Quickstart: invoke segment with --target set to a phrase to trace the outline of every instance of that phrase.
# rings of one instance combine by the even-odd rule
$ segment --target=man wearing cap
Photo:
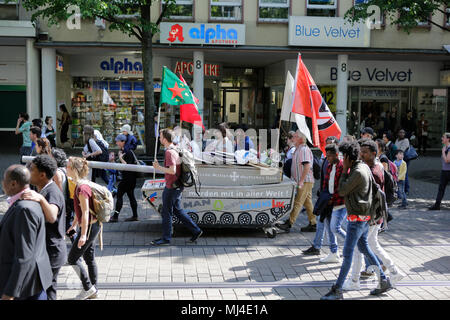
[[[361,138],[373,139],[374,136],[374,132],[372,128],[370,127],[366,127],[362,129],[361,134]]]
[[[126,124],[122,126],[120,130],[122,135],[125,135],[127,139],[124,147],[124,153],[125,153],[129,150],[136,150],[137,146],[137,140],[132,131],[130,125]]]
[[[122,179],[119,184],[117,190],[117,198],[116,202],[114,215],[110,218],[110,222],[118,222],[118,217],[123,205],[123,197],[125,193],[126,193],[130,201],[130,206],[131,206],[133,215],[124,221],[138,221],[137,208],[137,201],[134,194],[134,190],[136,186],[136,172],[130,171],[122,171]],[[122,164],[137,164],[136,158],[131,148],[125,151],[125,147],[127,138],[124,134],[120,134],[115,138],[116,144],[120,149],[119,154],[119,159]]]

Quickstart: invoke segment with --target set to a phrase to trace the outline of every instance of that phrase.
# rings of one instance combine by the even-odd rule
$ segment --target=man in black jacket
[[[46,300],[47,296],[45,291],[52,283],[52,272],[46,248],[46,238],[45,219],[41,207],[38,203],[20,199],[24,191],[29,190],[30,176],[28,169],[21,165],[12,165],[5,171],[2,183],[3,189],[8,196],[9,208],[0,222],[0,295],[2,300],[11,300],[15,299],[26,300]]]

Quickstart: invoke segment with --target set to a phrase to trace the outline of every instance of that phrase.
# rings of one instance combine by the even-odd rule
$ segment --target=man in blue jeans
[[[329,293],[322,297],[321,300],[343,300],[343,292],[342,288],[345,280],[350,270],[352,263],[353,251],[357,245],[359,250],[368,258],[371,265],[377,266],[380,276],[380,283],[378,287],[370,292],[371,295],[379,295],[393,288],[389,280],[384,273],[377,259],[371,250],[368,244],[368,235],[370,215],[370,211],[372,200],[371,172],[368,166],[358,159],[360,147],[357,141],[351,142],[342,142],[339,146],[339,150],[343,155],[343,169],[339,184],[339,195],[344,197],[345,205],[348,213],[347,220],[347,230],[345,242],[343,250],[343,263],[337,281],[332,287]]]
[[[195,242],[202,235],[202,231],[186,212],[182,209],[181,204],[182,188],[178,187],[176,183],[181,174],[181,160],[177,151],[176,151],[172,142],[175,136],[173,131],[169,129],[165,129],[161,131],[160,140],[165,149],[165,154],[164,167],[161,167],[157,161],[153,161],[153,167],[157,170],[162,171],[165,175],[166,185],[162,195],[163,206],[162,211],[162,223],[163,233],[162,238],[151,241],[154,246],[169,245],[172,237],[172,215],[175,214],[184,225],[191,231],[193,235],[189,242]]]

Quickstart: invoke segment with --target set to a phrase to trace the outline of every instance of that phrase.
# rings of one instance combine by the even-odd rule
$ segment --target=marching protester
[[[132,209],[132,216],[124,220],[127,221],[138,221],[138,217],[137,210],[138,205],[134,194],[134,190],[136,186],[136,179],[137,177],[136,172],[130,171],[122,171],[122,179],[119,183],[117,190],[117,197],[115,210],[113,215],[110,220],[110,222],[118,222],[118,217],[122,208],[123,204],[123,197],[125,193],[126,193],[130,201],[130,205]],[[120,134],[115,138],[116,144],[120,149],[119,154],[119,159],[122,164],[137,164],[137,160],[135,155],[131,149],[125,150],[125,144],[127,140],[127,136]]]
[[[20,200],[24,192],[29,191],[30,173],[26,167],[21,165],[12,165],[5,171],[2,183],[3,191],[9,196],[8,201],[9,206],[0,223],[0,296],[2,300],[47,300],[46,290],[52,285],[52,271],[46,245],[46,236],[45,219],[40,205],[34,201]]]
[[[152,162],[155,169],[163,172],[165,176],[166,185],[162,195],[163,206],[162,211],[162,226],[163,230],[162,238],[152,241],[152,244],[157,246],[170,244],[172,236],[172,217],[174,213],[180,220],[190,231],[193,235],[190,240],[190,242],[195,242],[203,233],[196,223],[191,218],[182,208],[181,205],[182,187],[176,184],[181,174],[181,160],[173,145],[174,133],[171,129],[165,129],[160,132],[160,141],[166,150],[165,153],[164,167],[160,166],[157,161]]]
[[[399,271],[390,257],[378,242],[378,235],[383,219],[378,219],[378,221],[370,221],[367,235],[367,239],[369,247],[374,254],[377,263],[383,266],[390,271],[390,281],[396,282],[406,276]],[[384,169],[383,165],[378,161],[376,159],[378,148],[377,144],[371,140],[365,139],[361,141],[360,154],[361,160],[368,166],[375,181],[383,191],[385,190]],[[343,286],[344,290],[360,290],[360,284],[359,280],[363,257],[358,246],[353,253],[353,265],[351,278],[346,281]],[[375,264],[371,263],[369,258],[369,264],[375,266]],[[385,268],[381,269],[385,272]]]
[[[450,147],[450,133],[444,133],[441,140],[444,145],[442,149],[441,156],[442,168],[440,176],[440,180],[438,192],[435,202],[428,210],[440,210],[441,202],[445,193],[446,186],[450,180],[450,151],[449,153]]]
[[[46,291],[48,300],[56,300],[57,296],[56,287],[58,275],[61,267],[66,263],[67,257],[67,251],[64,237],[66,228],[65,219],[65,200],[62,192],[52,179],[56,172],[57,166],[55,159],[48,155],[38,155],[33,159],[30,167],[31,179],[31,184],[37,187],[38,193],[32,190],[23,192],[22,199],[34,201],[40,204],[45,217],[46,238],[47,250],[50,260],[53,275],[52,284]]]
[[[390,161],[394,161],[396,158],[396,154],[398,149],[397,146],[391,141],[393,140],[392,133],[388,132],[387,132],[383,134],[382,139],[385,144],[386,154],[386,155]]]
[[[31,154],[32,150],[32,142],[30,136],[30,129],[32,124],[29,120],[29,115],[26,113],[20,113],[18,118],[16,127],[15,132],[16,135],[22,134],[22,141],[23,139],[22,145],[19,152],[20,156],[20,163],[23,164],[22,160],[22,156],[28,156]]]
[[[339,151],[336,144],[328,144],[325,149],[326,150],[327,164],[325,174],[321,188],[322,192],[326,192],[328,196],[326,199],[329,210],[324,217],[320,216],[319,221],[317,221],[317,229],[315,239],[312,247],[302,253],[307,255],[320,253],[320,249],[323,241],[324,227],[327,231],[330,245],[330,253],[327,257],[320,259],[320,262],[325,263],[333,263],[340,262],[340,258],[338,250],[337,235],[341,236],[345,241],[346,233],[342,228],[342,223],[346,215],[346,210],[344,204],[344,199],[338,194],[339,182],[343,167],[343,161],[339,159]]]
[[[341,177],[339,183],[339,195],[344,197],[344,201],[347,212],[347,229],[343,253],[343,261],[337,281],[326,295],[321,298],[323,300],[339,300],[343,299],[343,286],[352,264],[354,250],[356,246],[368,259],[370,264],[377,266],[380,273],[380,283],[379,288],[375,289],[370,292],[371,295],[378,295],[392,289],[392,285],[384,273],[377,259],[368,244],[368,236],[369,226],[368,222],[371,218],[371,205],[373,200],[371,194],[371,172],[368,166],[358,159],[360,151],[360,147],[357,141],[340,143],[339,150],[343,155],[343,168]]]
[[[39,155],[43,154],[50,155],[52,154],[52,151],[50,141],[46,138],[38,138],[36,141],[36,147],[35,145],[36,154]]]
[[[71,226],[66,233],[69,234],[79,226],[79,231],[75,239],[68,255],[68,263],[73,266],[81,281],[83,288],[79,294],[75,298],[75,300],[83,300],[93,298],[97,296],[98,289],[96,288],[98,276],[97,265],[95,259],[95,243],[100,231],[100,224],[89,211],[94,208],[91,187],[87,184],[82,184],[82,179],[86,179],[89,171],[88,163],[85,159],[76,157],[70,157],[67,167],[67,174],[76,184],[76,189],[74,195],[74,207],[75,217]],[[87,273],[81,261],[81,256],[88,267],[89,273]]]
[[[314,178],[312,170],[313,162],[314,161],[312,152],[306,144],[307,139],[305,135],[298,130],[292,137],[296,149],[293,155],[291,174],[291,178],[294,179],[297,184],[297,191],[294,202],[294,205],[289,218],[282,223],[277,223],[276,226],[285,231],[289,231],[294,224],[303,206],[306,208],[309,224],[309,225],[301,229],[302,232],[316,232],[316,218],[313,212],[312,195],[312,191],[314,183]]]

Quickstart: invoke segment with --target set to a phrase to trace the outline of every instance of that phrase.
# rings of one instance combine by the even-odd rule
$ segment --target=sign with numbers
[[[337,94],[336,93],[337,91],[336,86],[320,86],[319,89],[323,98],[331,111],[332,112],[336,112],[336,98]]]

